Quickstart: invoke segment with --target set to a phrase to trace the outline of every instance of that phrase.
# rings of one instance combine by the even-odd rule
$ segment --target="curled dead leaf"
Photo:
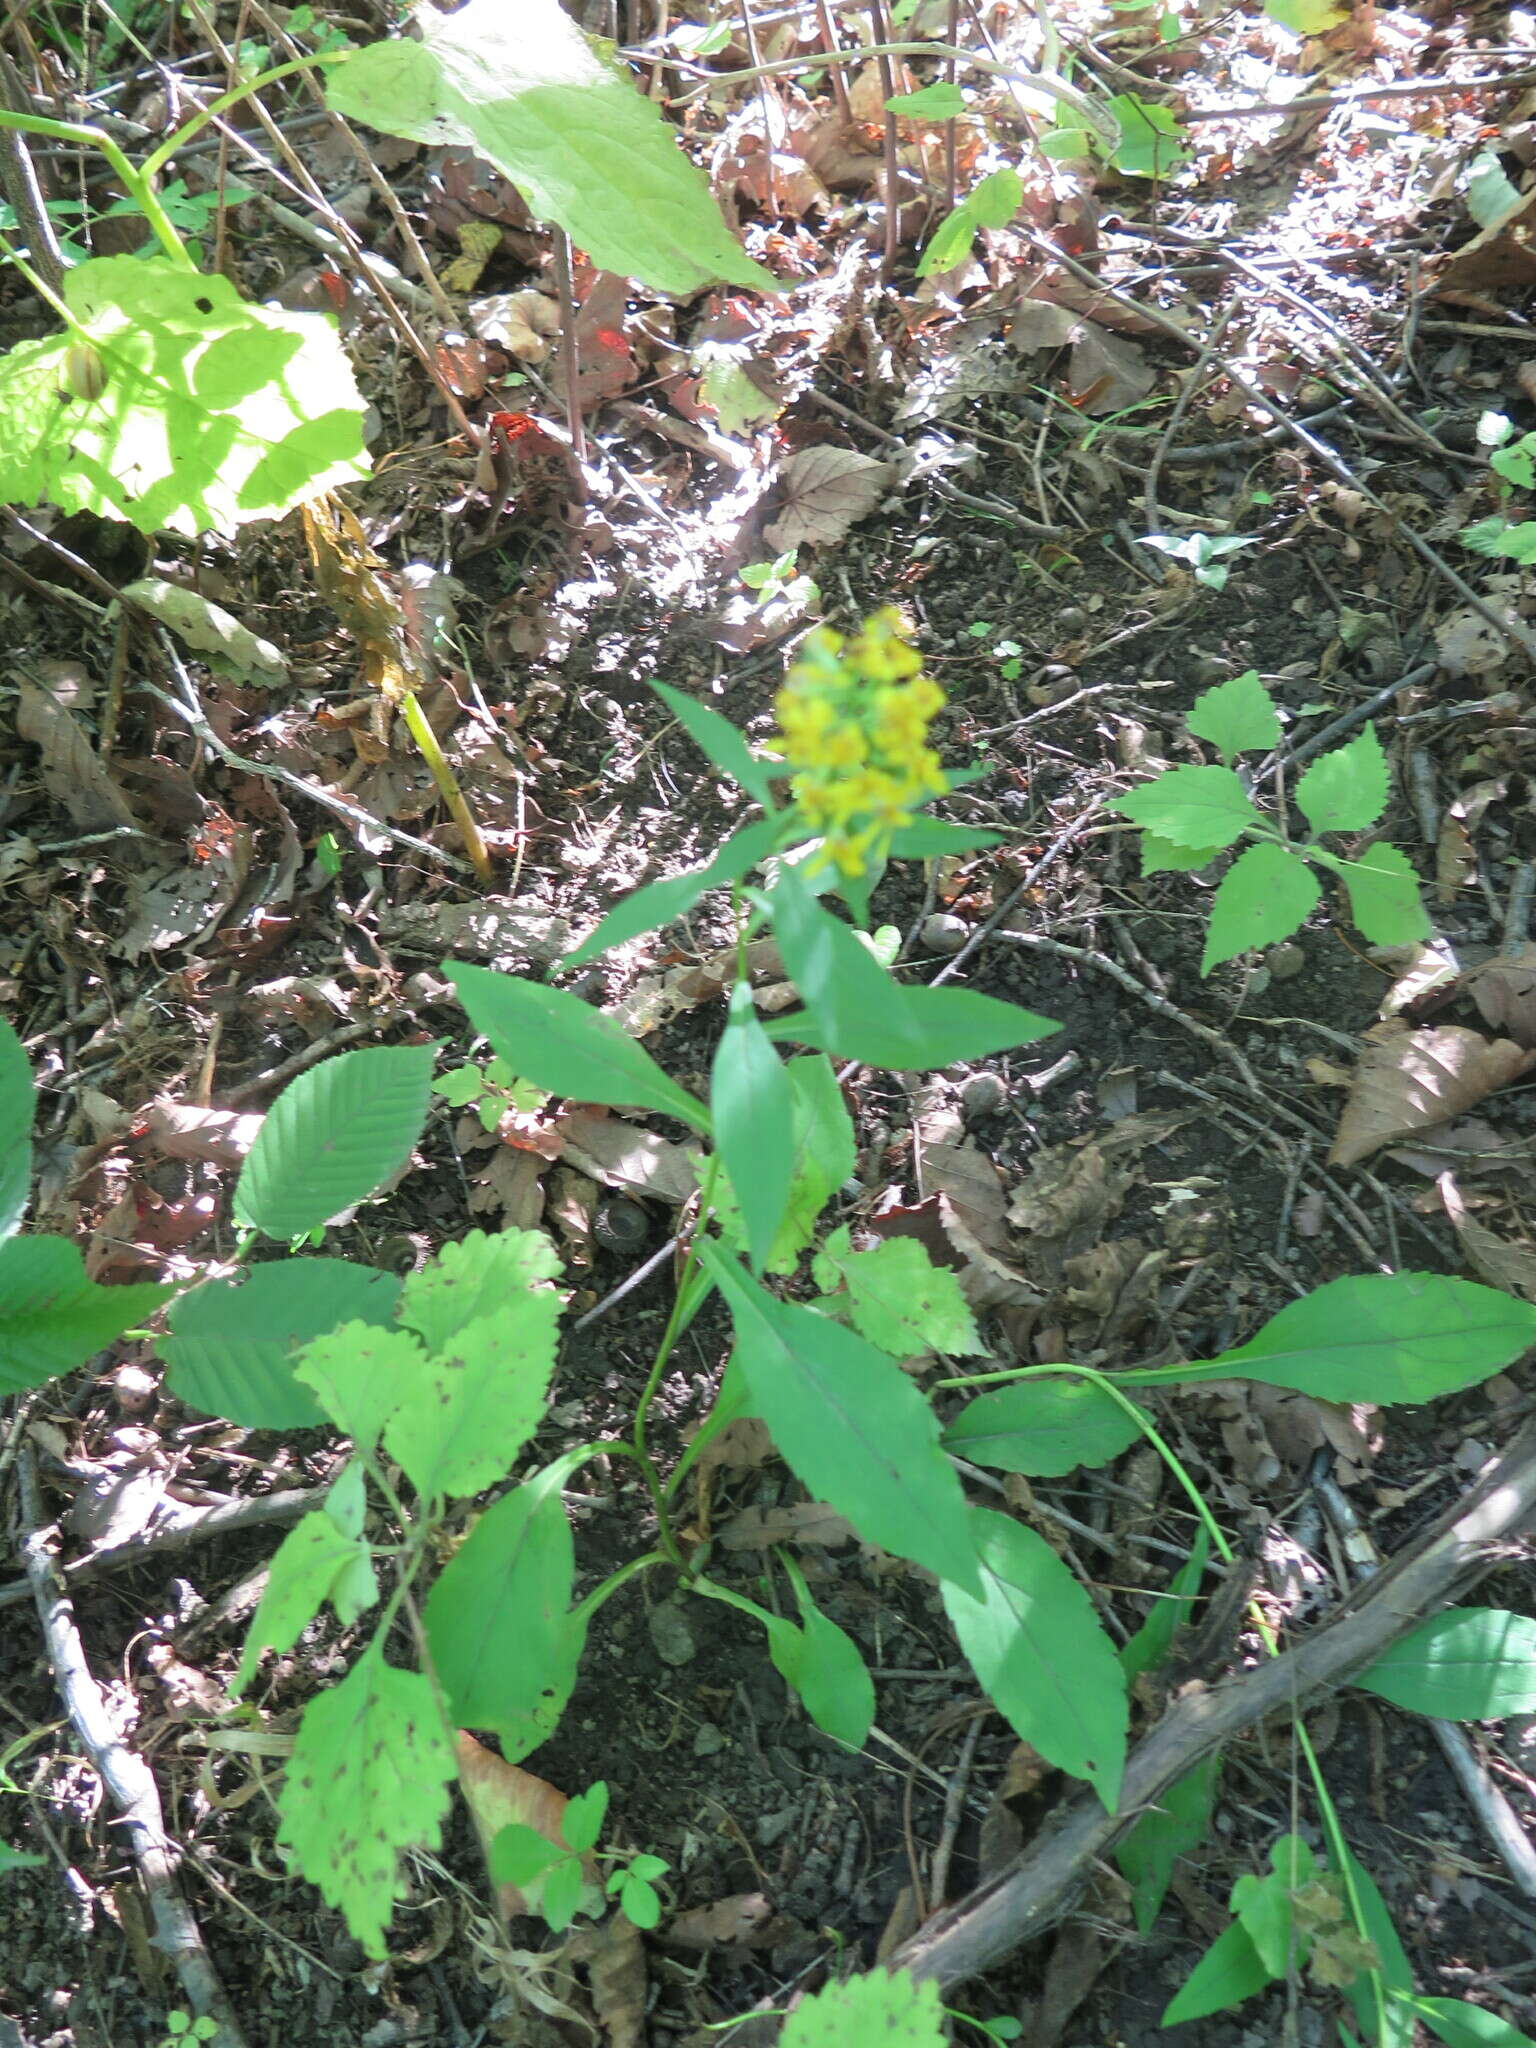
[[[460,1784],[485,1854],[500,1830],[516,1823],[533,1829],[551,1843],[566,1848],[561,1829],[568,1798],[548,1782],[495,1754],[462,1730],[456,1743]],[[508,1883],[497,1886],[498,1902],[506,1917],[537,1911],[543,1882],[541,1878],[525,1889]]]
[[[1503,1239],[1472,1216],[1451,1172],[1442,1174],[1436,1183],[1445,1211],[1474,1270],[1489,1285],[1536,1302],[1536,1249]]]
[[[832,446],[804,449],[786,459],[779,474],[783,506],[777,518],[766,526],[766,537],[774,548],[785,553],[805,542],[826,546],[844,538],[852,526],[875,508],[891,479],[891,465],[855,451]]]

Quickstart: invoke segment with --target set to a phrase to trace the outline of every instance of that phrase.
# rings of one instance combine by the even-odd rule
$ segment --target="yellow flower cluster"
[[[921,673],[921,658],[904,637],[899,613],[886,607],[850,637],[823,626],[810,635],[775,700],[783,753],[793,774],[792,789],[805,822],[824,839],[812,867],[833,862],[844,876],[856,876],[884,855],[893,833],[923,804],[948,788],[936,753],[926,744],[928,725],[945,700],[939,686]]]

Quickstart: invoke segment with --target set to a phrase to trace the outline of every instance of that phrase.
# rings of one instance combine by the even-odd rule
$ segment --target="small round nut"
[[[969,935],[969,930],[964,920],[949,913],[933,913],[925,919],[920,929],[920,941],[926,951],[947,956],[955,955],[962,949]]]
[[[991,1071],[981,1070],[971,1074],[963,1084],[960,1093],[962,1111],[967,1119],[974,1121],[1000,1113],[1008,1103],[1009,1091],[1001,1076]]]
[[[621,1196],[599,1203],[593,1223],[593,1235],[596,1241],[607,1250],[625,1256],[632,1255],[642,1248],[650,1235],[650,1219],[642,1206]]]

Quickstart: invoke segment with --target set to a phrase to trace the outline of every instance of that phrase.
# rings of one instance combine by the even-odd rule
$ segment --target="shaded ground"
[[[729,796],[645,685],[658,678],[705,697],[761,740],[797,624],[756,605],[738,570],[794,549],[838,623],[896,601],[946,690],[945,761],[981,770],[948,811],[1003,833],[999,848],[952,870],[895,869],[874,903],[923,975],[1007,911],[962,962],[963,982],[1058,1020],[1059,1034],[982,1070],[858,1082],[859,1169],[838,1221],[952,1197],[1015,1284],[987,1325],[1000,1357],[1110,1364],[1204,1355],[1242,1339],[1289,1298],[1341,1273],[1421,1265],[1534,1291],[1526,1183],[1536,1099],[1528,1082],[1432,1099],[1411,1144],[1325,1164],[1361,1046],[1398,974],[1326,905],[1293,941],[1200,978],[1211,873],[1148,878],[1102,802],[1162,763],[1199,758],[1180,722],[1199,691],[1252,667],[1291,714],[1290,747],[1412,674],[1373,714],[1395,771],[1384,835],[1412,857],[1459,970],[1524,937],[1532,843],[1527,664],[1404,539],[1411,530],[1520,625],[1529,579],[1456,543],[1495,502],[1473,428],[1490,409],[1528,428],[1521,270],[1494,239],[1476,267],[1452,175],[1492,133],[1512,176],[1526,157],[1523,105],[1449,86],[1427,99],[1199,128],[1196,164],[1167,188],[1038,180],[1018,221],[936,289],[879,274],[878,131],[866,120],[820,201],[757,188],[751,111],[733,113],[716,177],[750,244],[793,287],[781,309],[656,305],[583,275],[593,459],[579,472],[557,448],[563,408],[505,352],[464,400],[476,420],[525,404],[550,434],[492,479],[361,293],[346,314],[380,422],[378,479],[353,499],[384,562],[445,570],[460,583],[431,710],[494,846],[498,887],[476,890],[402,733],[381,739],[292,524],[159,562],[233,608],[291,663],[282,691],[192,673],[208,726],[261,774],[229,764],[137,684],[166,675],[156,648],[37,585],[103,598],[60,560],[66,546],[111,586],[141,569],[143,551],[88,519],[12,530],[0,727],[0,995],[38,1064],[42,1226],[78,1236],[98,1277],[180,1277],[229,1252],[230,1152],[168,1139],[162,1108],[261,1110],[291,1066],[340,1044],[468,1037],[435,968],[451,952],[540,972],[631,883],[705,860],[736,819]],[[956,1897],[1050,1815],[1061,1781],[1029,1785],[1010,1730],[984,1706],[923,1575],[844,1543],[797,1548],[818,1599],[875,1669],[881,1738],[850,1758],[806,1723],[745,1621],[641,1580],[603,1610],[568,1716],[531,1765],[559,1787],[609,1782],[615,1839],[668,1858],[673,1912],[598,2028],[664,2048],[908,1930],[918,1892]],[[255,2045],[580,2041],[591,1992],[509,1958],[462,1815],[437,1861],[414,1868],[387,1967],[371,1966],[271,1846],[277,1757],[209,1740],[273,1533],[251,1528],[84,1581],[80,1628],[109,1707],[155,1767],[204,1935]],[[139,2048],[180,1998],[139,1923],[130,1866],[18,1600],[0,1632],[0,1759],[15,1795],[5,1834],[47,1859],[0,1891],[0,2036],[54,2048]],[[1164,2035],[1157,2016],[1224,1921],[1227,1892],[1309,1800],[1284,1726],[1228,1756],[1213,1830],[1144,1941],[1108,1877],[1062,1934],[966,1994],[970,2011],[1022,2015],[1030,2043],[1334,2041],[1337,2001],[1308,1983]],[[1349,1694],[1313,1726],[1351,1843],[1384,1891],[1424,1992],[1477,1998],[1529,2028],[1531,1920],[1419,1723]],[[1160,1422],[1229,1527],[1262,1527],[1275,1574],[1314,1452],[1328,1445],[1380,1547],[1401,1546],[1462,1489],[1530,1405],[1525,1368],[1423,1413],[1362,1414],[1208,1389],[1162,1402]],[[163,1503],[323,1485],[339,1456],[324,1432],[269,1437],[212,1424],[165,1393],[154,1345],[127,1346],[11,1413],[38,1450],[68,1556],[140,1534]],[[605,1301],[678,1224],[656,1181],[517,1151],[444,1107],[401,1187],[327,1241],[337,1253],[406,1268],[469,1227],[545,1220],[567,1257],[573,1319]],[[1189,1549],[1190,1516],[1136,1453],[1105,1473],[1001,1488],[1097,1587],[1109,1626],[1129,1634]],[[689,971],[728,935],[720,903],[586,976],[680,1080],[707,1071],[720,1009]],[[670,1301],[665,1268],[569,1339],[539,1457],[625,1424]],[[1484,72],[1516,28],[1379,14],[1305,50],[1331,81]],[[429,153],[391,173],[440,260],[462,215],[504,225],[480,293],[544,283],[545,250],[505,190]],[[759,1592],[765,1561],[743,1516],[794,1510],[800,1490],[771,1458],[714,1472],[689,1503],[719,1573]],[[1296,83],[1300,55],[1259,18],[1213,34],[1192,100],[1248,100]],[[646,1504],[617,1469],[570,1503],[589,1584],[641,1547]],[[719,1383],[727,1332],[704,1316],[662,1388],[658,1448],[673,1457]],[[858,517],[797,501],[790,462],[817,447],[891,461]],[[258,1695],[256,1736],[281,1736],[349,1646],[317,1627]],[[699,343],[712,335],[771,392],[772,422],[732,430],[698,400]],[[308,253],[239,212],[251,288],[316,302]],[[1230,328],[1175,414],[1193,359],[1144,318],[1232,308],[1230,256],[1247,262]],[[1157,531],[1252,536],[1219,591],[1140,542]],[[1320,428],[1348,477],[1256,416],[1235,379],[1295,411],[1342,403]],[[349,829],[268,769],[345,793],[445,858]],[[1524,1011],[1490,1019],[1456,982],[1410,1021],[1536,1040]],[[1529,1820],[1530,1729],[1487,1730],[1487,1765]],[[1488,1604],[1530,1608],[1529,1572],[1513,1558],[1484,1587]],[[1069,1209],[1060,1172],[1091,1155],[1097,1195]],[[1122,292],[1104,299],[1049,257],[1058,243]],[[455,911],[505,910],[486,949]],[[369,245],[401,258],[376,208]]]

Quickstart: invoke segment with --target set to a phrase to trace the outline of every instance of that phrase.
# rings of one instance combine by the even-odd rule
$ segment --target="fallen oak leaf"
[[[1536,1053],[1508,1039],[1489,1039],[1469,1028],[1456,1026],[1410,1029],[1391,1019],[1367,1033],[1349,1096],[1328,1156],[1329,1165],[1353,1165],[1397,1139],[1422,1132],[1465,1111],[1536,1064]]]
[[[872,511],[884,492],[893,472],[889,464],[853,451],[829,445],[802,450],[786,459],[778,475],[784,501],[779,515],[765,529],[766,539],[783,554],[806,542],[823,545],[842,540],[854,524]]]

